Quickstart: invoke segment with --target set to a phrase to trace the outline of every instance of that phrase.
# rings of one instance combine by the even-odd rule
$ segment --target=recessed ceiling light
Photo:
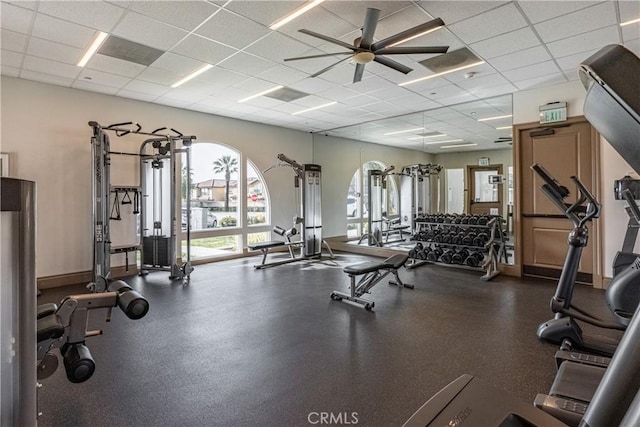
[[[467,144],[461,144],[445,146],[438,147],[444,149],[462,147],[476,146],[479,144],[475,143],[469,143]]]
[[[303,113],[319,109],[336,104],[338,103],[336,102],[331,102],[325,104],[310,108],[296,112],[292,113],[292,115],[302,114]]]
[[[474,63],[459,67],[446,71],[439,73],[434,74],[420,78],[401,83],[397,84],[400,86],[404,86],[425,80],[437,77],[454,72],[480,65],[486,62],[482,60]]]
[[[422,128],[416,128],[399,131],[389,132],[384,134],[384,136],[387,136],[399,134],[413,132],[423,130],[424,128],[420,127]]]
[[[259,93],[250,96],[242,99],[237,102],[242,103],[255,98],[271,93],[284,87],[285,86],[280,85],[275,87],[274,87]]]
[[[310,10],[318,5],[325,0],[309,0],[304,4],[286,15],[270,25],[270,30],[275,30]]]
[[[445,143],[461,142],[464,140],[462,139],[452,139],[451,140],[437,141],[433,141],[423,143],[426,145],[431,145]]]
[[[623,26],[629,25],[634,23],[638,23],[640,22],[640,18],[636,18],[625,22],[620,23],[621,28]]]
[[[510,113],[509,115],[505,115],[490,117],[479,119],[476,120],[479,122],[481,122],[495,120],[507,118],[511,118],[512,116]]]
[[[80,60],[77,65],[81,67],[84,67],[90,59],[95,53],[105,40],[108,36],[108,34],[100,31],[95,37],[93,41]]]
[[[213,65],[209,64],[205,64],[205,65],[201,67],[177,82],[171,85],[172,88],[176,88],[190,80],[201,74],[205,72],[213,67]]]

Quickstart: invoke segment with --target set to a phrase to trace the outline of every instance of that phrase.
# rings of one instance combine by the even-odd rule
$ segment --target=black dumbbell
[[[474,215],[468,219],[468,224],[472,225],[476,225],[478,220],[478,217]]]
[[[479,247],[484,247],[486,242],[490,239],[489,238],[487,234],[483,232],[482,232],[477,234],[477,235],[473,240],[473,245]]]
[[[451,234],[447,232],[443,232],[441,236],[441,242],[446,244],[450,244],[451,242],[452,237]]]
[[[484,254],[481,252],[477,251],[472,253],[464,260],[465,264],[472,267],[476,267],[480,265],[480,264],[484,259]]]
[[[465,215],[465,216],[462,217],[460,223],[463,224],[468,224],[469,222],[469,217]]]
[[[409,258],[414,259],[418,258],[417,257],[417,252],[415,248],[414,249],[410,249],[408,253]]]
[[[453,237],[452,238],[451,243],[457,245],[463,244],[462,243],[462,239],[465,234],[463,231],[462,233],[458,233]]]
[[[487,225],[489,219],[488,218],[486,215],[483,215],[479,217],[477,221],[477,225]]]
[[[418,256],[420,260],[427,260],[428,256],[428,255],[431,251],[431,248],[427,247],[426,247],[418,253]]]
[[[431,261],[432,262],[436,262],[443,253],[443,251],[440,247],[436,247],[427,253],[427,260]]]
[[[440,261],[447,264],[451,264],[453,256],[455,253],[455,252],[451,250],[446,250],[440,257]]]
[[[474,232],[469,232],[465,234],[462,239],[462,244],[466,246],[472,246],[474,241],[475,236],[476,238],[476,233]]]
[[[452,263],[462,265],[466,259],[469,255],[469,251],[467,249],[463,248],[462,249],[455,253],[452,257]]]

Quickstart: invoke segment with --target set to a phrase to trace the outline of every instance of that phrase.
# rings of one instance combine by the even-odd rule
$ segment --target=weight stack
[[[163,236],[150,236],[146,237],[143,237],[143,259],[142,261],[144,265],[167,267],[165,266],[171,266],[170,253],[169,246],[170,248],[170,238]]]

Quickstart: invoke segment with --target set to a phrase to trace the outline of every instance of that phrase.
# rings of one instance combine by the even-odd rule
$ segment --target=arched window
[[[378,161],[367,161],[354,174],[349,185],[347,197],[347,234],[349,238],[355,238],[367,231],[368,203],[368,170],[383,170],[388,167],[383,163]],[[387,216],[393,216],[398,215],[398,192],[396,182],[393,176],[388,176],[386,180],[386,191],[383,195],[383,210]]]
[[[192,145],[190,170],[186,171],[186,161],[182,163],[182,222],[183,239],[186,228],[186,192],[191,191],[191,253],[192,259],[210,258],[240,253],[247,242],[262,240],[265,233],[260,229],[269,224],[270,218],[270,205],[266,183],[251,161],[244,161],[242,153],[231,147],[220,143],[198,142]],[[187,189],[187,173],[191,178],[191,187]],[[183,252],[187,251],[183,240]]]

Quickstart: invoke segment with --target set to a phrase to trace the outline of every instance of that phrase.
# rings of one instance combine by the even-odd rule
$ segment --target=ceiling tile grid
[[[470,149],[494,147],[495,130],[492,126],[476,127],[464,124],[464,116],[443,114],[436,120],[437,112],[453,105],[461,110],[478,109],[477,100],[576,79],[578,63],[606,44],[623,43],[635,52],[640,51],[640,23],[620,28],[619,22],[640,17],[640,2],[623,0],[593,1],[580,0],[556,1],[327,1],[275,31],[268,25],[303,4],[302,0],[279,1],[211,0],[166,1],[0,1],[2,49],[0,53],[1,74],[91,91],[266,123],[307,131],[325,131],[346,126],[357,128],[358,138],[375,138],[379,144],[392,139],[378,136],[386,129],[415,120],[438,123],[450,132],[457,131],[467,139],[477,132],[478,146]],[[403,46],[449,46],[449,52],[465,47],[487,62],[472,68],[402,86],[397,85],[432,74],[419,62],[434,56],[429,54],[395,55],[388,57],[414,70],[407,75],[375,62],[366,65],[362,82],[352,83],[355,68],[349,55],[284,62],[285,58],[347,51],[345,47],[298,32],[302,27],[351,45],[360,34],[368,6],[382,10],[374,35],[374,42],[440,16],[447,27],[406,42]],[[99,30],[166,52],[148,67],[96,53],[84,69],[74,65]],[[242,104],[237,101],[278,85],[310,94],[291,103],[263,96]],[[215,67],[174,90],[170,85],[207,63]],[[393,143],[438,151],[436,146],[395,138]],[[338,104],[298,115],[292,113],[330,102]],[[345,60],[314,79],[309,76],[340,61]],[[359,128],[376,128],[375,136]],[[335,134],[352,134],[338,129]]]

